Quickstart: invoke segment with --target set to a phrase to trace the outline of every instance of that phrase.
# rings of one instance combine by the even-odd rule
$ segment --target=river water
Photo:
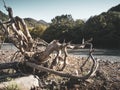
[[[107,61],[105,60],[111,61],[120,62],[120,50],[113,49],[115,50],[111,49],[113,50],[107,49],[95,49],[94,53],[93,51],[93,56],[96,58],[103,60]],[[75,49],[73,50],[72,50],[67,51],[71,54],[83,57],[87,57],[89,53],[89,50],[87,49]]]
[[[119,62],[120,62],[120,50],[113,49],[115,50],[111,49],[113,50],[107,49],[95,49],[94,54],[93,52],[94,57],[99,59],[107,61],[106,60],[112,61]],[[87,57],[89,53],[89,50],[87,49],[75,49],[73,50],[68,50],[69,53],[75,55],[83,57]],[[13,44],[9,43],[4,43],[3,45],[2,43],[1,50],[17,50],[15,46]]]

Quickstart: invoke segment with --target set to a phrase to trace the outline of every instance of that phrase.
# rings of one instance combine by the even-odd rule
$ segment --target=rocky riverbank
[[[99,67],[94,77],[92,77],[89,79],[85,81],[74,80],[72,79],[60,77],[52,74],[48,74],[44,76],[39,75],[40,79],[41,80],[39,80],[41,84],[40,87],[36,87],[36,89],[34,88],[30,90],[119,90],[120,88],[120,62],[113,62],[102,60],[100,58],[99,63]],[[81,70],[80,72],[79,68],[82,64],[86,58],[87,57],[83,57],[74,55],[69,55],[69,57],[67,59],[67,65],[64,71],[73,74],[79,74],[83,75],[87,73],[85,72],[81,74]],[[11,62],[11,59],[14,53],[13,51],[1,51],[0,54],[0,62],[2,63]],[[88,62],[84,69],[85,70],[89,69],[88,67],[90,66],[91,62]],[[0,76],[1,78],[3,72],[1,69],[0,72]],[[20,54],[19,59],[20,60],[24,59],[23,58]],[[2,84],[2,79],[1,82]]]

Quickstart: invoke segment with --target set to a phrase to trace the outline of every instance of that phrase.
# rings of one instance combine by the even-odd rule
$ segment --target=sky
[[[120,0],[5,0],[7,6],[8,6],[12,7],[14,15],[15,16],[20,16],[22,18],[28,18],[28,17],[38,20],[45,20],[47,22],[51,22],[51,18],[52,19],[56,16],[60,16],[64,14],[64,15],[67,14],[73,15],[72,16],[74,20],[79,19],[87,20],[88,19],[92,16],[98,15],[102,13],[102,12],[106,12],[108,10],[112,7],[117,5],[120,4]],[[0,0],[0,10],[4,12],[6,15],[7,13],[7,11],[5,11],[4,4],[3,5],[3,0]]]

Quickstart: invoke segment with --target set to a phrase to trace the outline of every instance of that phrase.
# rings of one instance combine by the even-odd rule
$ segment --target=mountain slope
[[[48,26],[49,24],[43,20],[40,20],[38,21],[34,19],[30,18],[24,18],[24,19],[28,26],[33,27],[40,25],[43,25]]]
[[[99,15],[92,17],[85,23],[84,30],[84,36],[87,38],[93,37],[94,39],[93,44],[94,42],[94,46],[102,48],[120,48],[120,5],[116,5],[118,6],[113,7],[106,12],[102,13]]]
[[[113,7],[108,10],[109,11],[113,11],[120,12],[120,4],[118,4],[118,5]]]
[[[33,27],[39,25],[43,25],[48,26],[49,24],[43,20],[40,20],[38,21],[32,18],[24,18],[24,19],[28,26]],[[5,21],[6,21],[10,18],[7,17],[9,16],[7,15],[1,11],[0,12],[0,20]]]

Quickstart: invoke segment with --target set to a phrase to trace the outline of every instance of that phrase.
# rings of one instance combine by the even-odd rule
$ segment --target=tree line
[[[56,39],[63,43],[64,39],[66,42],[72,41],[71,42],[76,44],[81,43],[83,38],[88,39],[92,37],[93,39],[93,43],[95,47],[100,48],[120,48],[120,16],[120,12],[110,12],[112,11],[104,13],[103,13],[98,16],[96,16],[89,18],[86,22],[80,19],[76,20],[73,19],[71,15],[65,15],[57,16],[51,20],[53,22],[51,23],[50,23],[49,27],[48,27],[42,32],[42,29],[41,32],[42,34],[38,34],[38,38],[39,37],[47,41],[48,42],[53,41],[51,40]],[[35,29],[38,30],[40,29]],[[33,34],[34,36],[34,33]]]
[[[49,25],[40,24],[37,22],[33,20],[32,21],[36,22],[34,23],[29,21],[31,20],[27,20],[31,23],[26,22],[28,23],[26,24],[30,24],[29,27],[30,32],[33,38],[38,38],[38,37],[43,39],[48,42],[49,42],[55,39],[59,40],[61,42],[65,42],[63,41],[70,42],[76,44],[77,44],[81,43],[83,38],[86,39],[93,38],[93,43],[95,47],[100,48],[120,48],[120,4],[116,6],[110,9],[106,12],[104,12],[99,15],[93,16],[91,17],[86,21],[80,19],[74,20],[72,17],[72,15],[67,15],[69,14],[63,15],[65,14],[58,16],[54,17],[49,24]]]

